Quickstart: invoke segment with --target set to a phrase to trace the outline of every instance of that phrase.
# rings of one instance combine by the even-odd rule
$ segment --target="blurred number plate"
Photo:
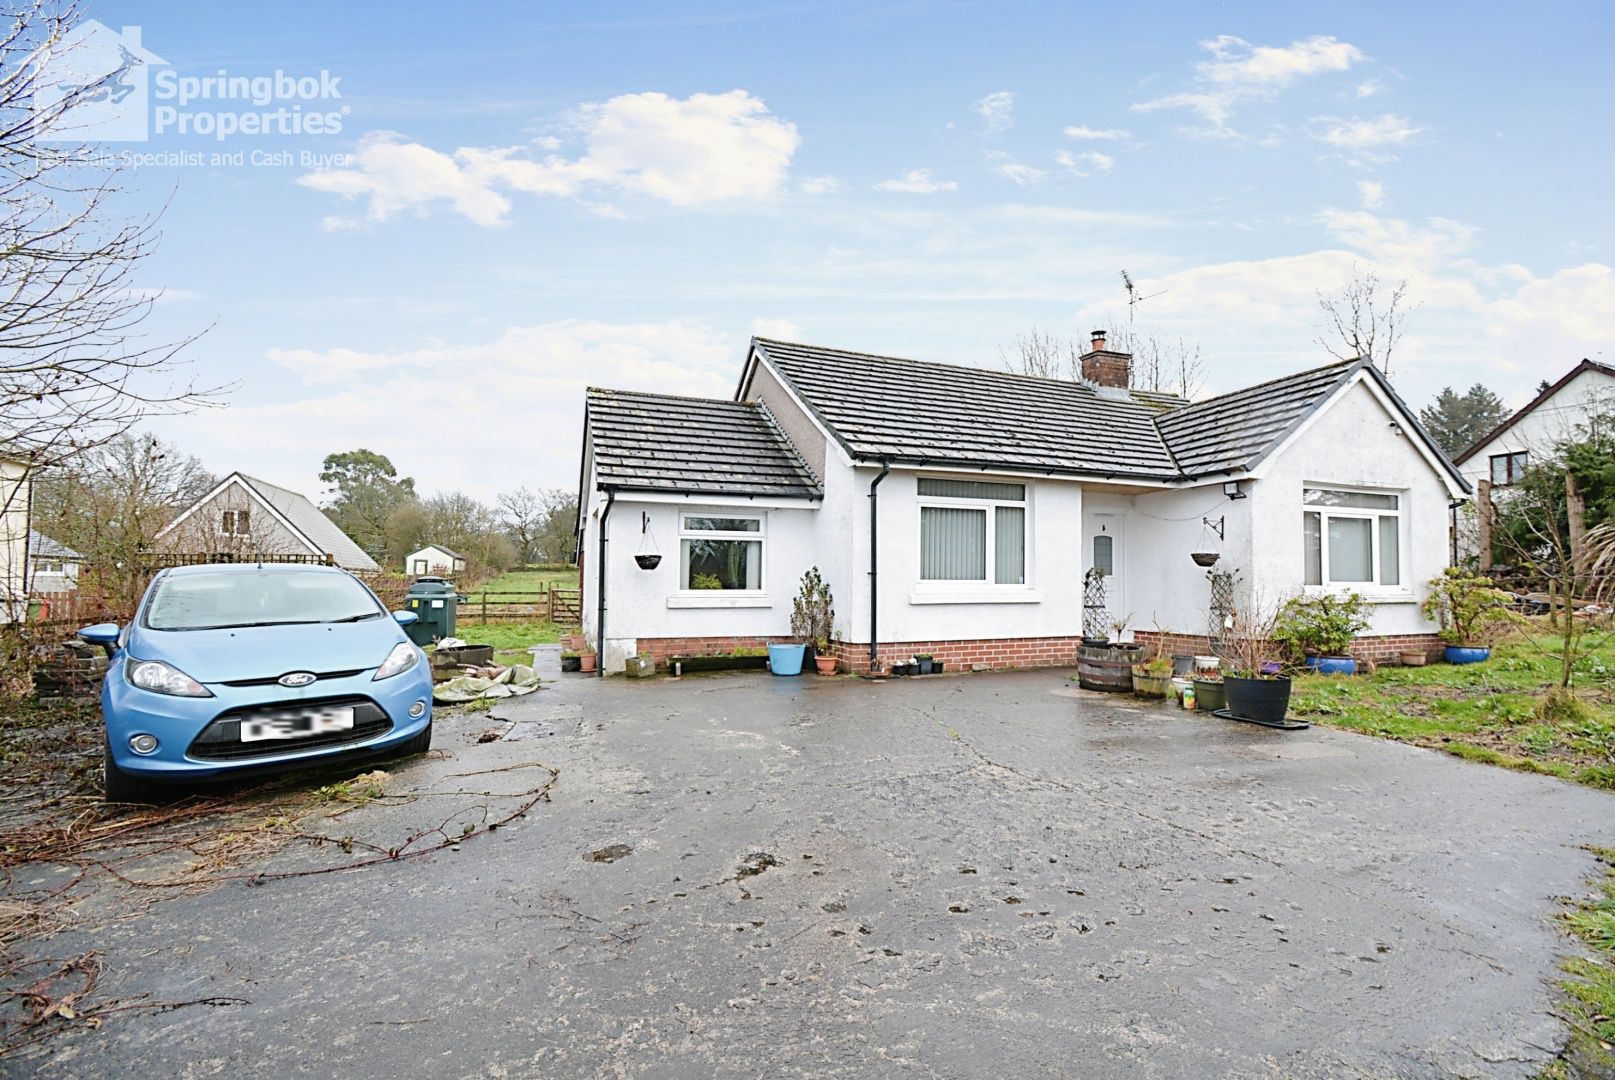
[[[328,732],[353,729],[354,723],[354,710],[350,707],[301,710],[260,715],[240,721],[240,741],[245,742],[297,738]]]

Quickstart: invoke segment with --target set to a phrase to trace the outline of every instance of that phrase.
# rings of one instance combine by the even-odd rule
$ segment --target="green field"
[[[555,570],[509,571],[469,591],[470,596],[482,593],[533,593],[555,587],[574,589],[578,587],[578,572],[574,569]]]
[[[1431,664],[1425,667],[1382,667],[1374,677],[1304,675],[1294,679],[1291,714],[1314,722],[1434,748],[1465,758],[1564,778],[1597,787],[1615,789],[1615,641],[1608,641],[1577,667],[1575,683],[1586,714],[1570,720],[1546,721],[1536,714],[1537,703],[1553,683],[1557,668],[1546,639],[1512,641],[1496,648],[1490,661],[1472,665]]]

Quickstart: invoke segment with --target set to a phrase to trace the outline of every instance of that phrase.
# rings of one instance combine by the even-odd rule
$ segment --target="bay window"
[[[1026,584],[1026,486],[1021,484],[923,477],[918,479],[920,530],[920,579],[924,582],[951,582],[1018,586]]]
[[[766,539],[763,515],[685,513],[680,516],[681,578],[680,587],[685,590],[761,591],[763,579],[763,550]]]
[[[1395,494],[1306,487],[1303,492],[1303,543],[1306,584],[1310,586],[1401,587],[1400,496]]]

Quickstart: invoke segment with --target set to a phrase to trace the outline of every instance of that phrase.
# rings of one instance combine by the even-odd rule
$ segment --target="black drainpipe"
[[[603,678],[604,674],[605,619],[606,613],[606,568],[607,522],[614,500],[615,490],[607,489],[606,500],[600,519],[597,564],[597,677]]]
[[[870,637],[869,650],[871,674],[875,673],[878,666],[878,499],[877,488],[890,472],[891,466],[889,461],[883,461],[881,470],[871,483],[869,491],[871,548],[870,553]]]

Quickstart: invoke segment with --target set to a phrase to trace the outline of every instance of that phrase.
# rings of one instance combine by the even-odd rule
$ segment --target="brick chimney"
[[[1107,350],[1106,331],[1101,329],[1092,331],[1091,351],[1080,357],[1081,378],[1098,386],[1125,389],[1130,385],[1131,354]]]

